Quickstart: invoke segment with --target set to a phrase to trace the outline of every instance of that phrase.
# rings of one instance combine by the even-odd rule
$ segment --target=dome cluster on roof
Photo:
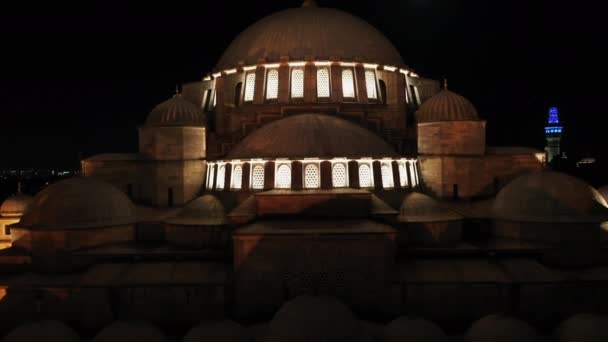
[[[226,321],[208,322],[204,322],[191,329],[182,340],[182,342],[198,342],[202,341],[225,342],[249,342],[251,339],[251,335],[247,329],[241,325],[233,321],[224,320]]]
[[[205,195],[192,201],[187,205],[175,216],[165,220],[165,223],[179,225],[222,225],[227,223],[225,210],[223,204],[214,195]]]
[[[50,185],[35,196],[23,215],[19,224],[19,228],[50,229],[74,229],[85,228],[108,227],[132,224],[136,222],[136,216],[135,207],[127,196],[112,185],[98,180],[79,178],[71,178]]]
[[[117,321],[104,328],[90,342],[106,342],[129,341],[163,342],[166,342],[166,338],[162,332],[155,326],[146,322],[140,321]]]
[[[392,321],[385,329],[385,341],[388,342],[414,341],[437,342],[446,342],[449,340],[447,335],[443,331],[443,330],[434,323],[423,319],[412,319],[405,317],[401,317]]]
[[[429,222],[450,221],[461,220],[464,218],[461,215],[451,210],[444,206],[437,200],[425,194],[414,192],[406,195],[403,200],[398,218],[400,222]]]
[[[81,340],[77,333],[70,327],[59,321],[45,320],[22,324],[6,335],[2,341],[5,342],[26,342],[41,341],[74,342],[79,342]]]
[[[184,99],[181,94],[177,94],[171,98],[157,105],[150,113],[147,118],[145,125],[158,127],[169,126],[204,126],[206,119],[205,115],[201,108]]]
[[[525,322],[513,317],[498,314],[487,316],[473,323],[466,333],[464,340],[466,342],[511,342],[515,341],[522,342],[540,342],[541,339],[537,331]]]
[[[345,157],[349,158],[372,157],[393,157],[397,155],[393,148],[381,138],[368,130],[358,125],[342,119],[327,115],[317,114],[300,114],[272,122],[251,133],[233,149],[229,152],[227,159],[272,158],[322,158]]]
[[[326,60],[351,61],[389,65],[398,67],[405,65],[398,51],[385,36],[372,26],[363,20],[345,12],[333,9],[317,7],[314,2],[306,1],[305,6],[282,11],[272,14],[253,24],[239,35],[235,39],[225,51],[217,65],[218,70],[230,69],[242,64],[247,65],[257,64],[261,60],[270,63],[280,62],[282,57],[288,57],[292,61],[301,61],[311,58],[315,60]]]
[[[574,177],[561,173],[548,171],[527,174],[520,177],[505,186],[498,194],[493,206],[494,215],[498,218],[508,220],[527,222],[601,222],[608,220],[608,210],[606,202],[596,190],[584,182]]]
[[[32,201],[32,197],[28,195],[21,194],[17,194],[8,198],[4,201],[0,207],[0,216],[7,217],[20,217],[24,212]]]
[[[579,341],[592,342],[601,342],[608,341],[608,316],[603,316],[587,313],[583,313],[571,317],[560,324],[555,331],[554,336],[554,340],[557,342],[575,342]]]
[[[479,120],[478,112],[473,104],[469,100],[462,96],[448,90],[444,89],[423,103],[416,114],[417,122],[420,123],[446,121],[460,121]]]

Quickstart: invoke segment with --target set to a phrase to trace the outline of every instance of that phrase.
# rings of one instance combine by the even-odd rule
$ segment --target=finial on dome
[[[19,196],[22,192],[22,186],[20,180],[17,184],[17,193]]]
[[[180,91],[180,85],[178,84],[176,84],[175,89],[175,93],[176,97],[178,94],[179,96],[181,92]]]
[[[444,78],[443,83],[443,88],[444,90],[448,90],[448,82],[447,78]]]
[[[317,7],[317,4],[315,0],[305,0],[302,5],[302,7]]]

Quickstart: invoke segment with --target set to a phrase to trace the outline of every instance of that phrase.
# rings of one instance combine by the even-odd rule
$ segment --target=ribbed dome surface
[[[555,331],[554,341],[559,342],[575,342],[579,341],[592,342],[603,342],[608,341],[608,316],[600,316],[595,314],[583,313],[571,317],[560,324]]]
[[[146,126],[205,126],[205,114],[200,108],[184,99],[181,94],[176,94],[174,97],[159,104],[149,114],[146,121]]]
[[[41,341],[64,342],[79,342],[80,338],[76,332],[71,328],[63,323],[58,321],[44,320],[42,321],[26,323],[19,326],[12,331],[2,339],[2,342],[28,342]]]
[[[541,340],[537,332],[529,325],[525,322],[515,318],[502,315],[489,315],[473,323],[465,335],[464,342],[511,342],[515,341],[520,342],[540,342]]]
[[[401,222],[431,222],[454,221],[464,219],[461,215],[451,210],[446,206],[442,205],[439,201],[425,194],[415,192],[406,195],[400,208],[400,213],[397,219]]]
[[[397,155],[393,148],[381,138],[370,131],[362,127],[348,121],[328,115],[316,114],[302,114],[288,117],[268,124],[253,132],[237,145],[228,155],[227,159],[274,158],[322,158],[345,157],[355,158],[362,157],[393,157]]]
[[[526,222],[545,222],[549,223],[556,222],[602,222],[608,219],[608,210],[606,202],[596,190],[584,182],[571,176],[561,173],[546,171],[544,172],[534,172],[521,176],[505,186],[498,194],[493,206],[494,215],[498,218],[508,220]]]
[[[412,319],[405,317],[401,317],[392,321],[385,329],[385,342],[399,342],[406,341],[429,342],[445,342],[449,341],[448,336],[435,324],[429,321],[421,319]]]
[[[251,342],[251,336],[248,330],[236,322],[225,320],[226,321],[208,322],[204,322],[191,329],[182,340],[182,342],[199,342],[203,341],[224,342]]]
[[[313,2],[307,1],[308,5],[303,7],[290,9],[278,12],[266,17],[252,25],[240,34],[236,38],[225,51],[217,65],[218,70],[234,68],[242,62],[246,65],[257,64],[261,58],[270,63],[279,62],[283,55],[294,61],[301,61],[309,57],[319,60],[355,61],[388,65],[399,67],[405,65],[399,53],[385,36],[365,21],[345,12],[333,9],[316,7]]]
[[[0,216],[7,217],[19,217],[23,214],[27,207],[32,201],[32,197],[28,195],[21,194],[17,194],[6,199],[4,201],[0,207]]]
[[[72,178],[54,183],[43,190],[36,195],[24,213],[20,221],[16,226],[20,228],[45,229],[73,229],[110,227],[131,224],[137,220],[134,206],[128,197],[112,185],[101,181],[83,178]]]
[[[214,195],[205,195],[192,201],[187,205],[175,216],[166,220],[165,223],[179,225],[222,225],[227,223],[225,209],[221,202]]]
[[[417,112],[417,122],[419,123],[445,121],[456,121],[479,120],[478,113],[475,107],[469,100],[462,96],[448,90],[444,89],[423,103]]]

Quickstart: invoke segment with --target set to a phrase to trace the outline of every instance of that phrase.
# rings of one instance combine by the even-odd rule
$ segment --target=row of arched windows
[[[249,164],[237,163],[210,163],[208,167],[206,184],[209,189],[223,190],[226,184],[227,166],[232,168],[229,182],[231,190],[242,190],[245,164],[249,166],[249,189],[254,190],[261,190],[265,188],[265,178],[266,166],[264,162],[253,162]],[[321,161],[304,161],[302,165],[302,188],[307,189],[321,189]],[[417,166],[414,160],[397,160],[398,179],[400,187],[416,187],[419,183]],[[292,189],[292,162],[277,160],[274,166],[274,189]],[[331,184],[333,188],[346,188],[350,186],[349,173],[349,161],[345,160],[331,161]],[[358,187],[363,188],[375,188],[373,160],[361,160],[356,163],[358,180]],[[395,179],[393,173],[393,160],[382,160],[380,164],[380,173],[381,187],[385,189],[391,189],[395,187]]]

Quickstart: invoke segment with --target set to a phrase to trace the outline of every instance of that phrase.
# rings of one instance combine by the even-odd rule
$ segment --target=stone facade
[[[138,196],[135,192],[138,185],[139,163],[135,154],[132,158],[125,158],[122,160],[114,158],[109,158],[105,159],[103,155],[98,158],[92,158],[81,161],[81,168],[83,176],[101,180],[112,184],[123,191],[131,198],[135,198]]]
[[[485,152],[485,131],[486,121],[452,121],[450,122],[436,122],[422,123],[418,124],[418,153],[422,155],[483,155]]]
[[[182,160],[178,161],[145,161],[140,163],[139,168],[140,172],[138,182],[138,186],[139,200],[143,203],[154,206],[164,207],[177,206],[185,204],[198,196],[203,188],[206,169],[206,163],[202,160]]]

